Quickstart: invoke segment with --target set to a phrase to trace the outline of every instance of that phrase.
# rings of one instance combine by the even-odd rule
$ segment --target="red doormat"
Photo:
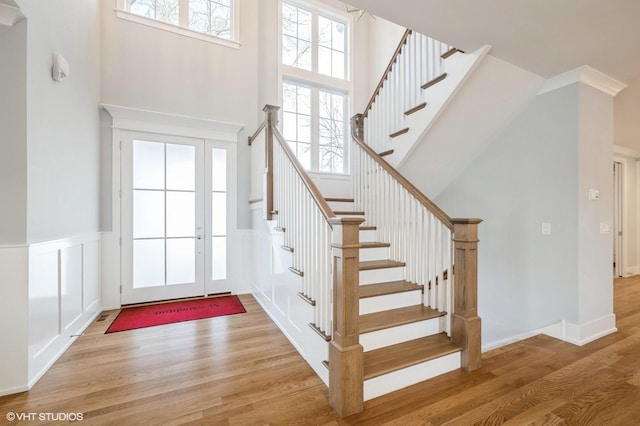
[[[246,310],[237,296],[225,296],[181,301],[127,308],[122,309],[117,317],[104,334],[160,325],[241,313],[245,314]]]

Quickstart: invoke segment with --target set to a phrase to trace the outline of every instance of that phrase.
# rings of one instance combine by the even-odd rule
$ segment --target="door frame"
[[[102,104],[101,118],[104,124],[102,128],[103,143],[102,148],[102,181],[108,185],[102,192],[101,198],[106,209],[102,210],[101,228],[103,229],[101,241],[101,298],[103,309],[120,309],[121,275],[120,240],[121,230],[121,201],[120,197],[121,181],[121,136],[123,131],[154,133],[224,142],[229,144],[229,154],[228,163],[233,171],[231,182],[234,188],[231,219],[228,223],[228,230],[231,241],[230,247],[232,256],[239,251],[239,234],[236,223],[237,199],[235,195],[237,187],[237,147],[240,133],[243,129],[242,125],[232,123],[158,112],[107,104]],[[233,260],[228,263],[228,276],[234,289],[238,288],[243,289],[247,284],[239,281],[243,276],[243,265]]]

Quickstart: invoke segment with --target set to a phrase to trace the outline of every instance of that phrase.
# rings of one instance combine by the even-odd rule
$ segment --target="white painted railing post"
[[[266,220],[271,220],[273,217],[274,207],[274,192],[273,169],[273,129],[277,124],[277,113],[279,107],[271,105],[266,105],[263,109],[265,113],[266,126],[265,149],[265,174],[263,194],[263,202],[264,216]]]

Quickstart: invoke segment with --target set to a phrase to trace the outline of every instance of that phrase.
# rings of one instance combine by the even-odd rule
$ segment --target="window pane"
[[[318,47],[318,73],[325,75],[332,75],[332,62],[331,50],[325,47]]]
[[[214,192],[212,195],[212,236],[223,236],[227,234],[226,217],[227,210],[226,207],[226,193],[221,193]]]
[[[210,34],[220,37],[230,39],[231,37],[231,8],[223,2],[211,1],[211,29]]]
[[[291,36],[283,35],[282,46],[282,62],[284,65],[297,66],[297,39]]]
[[[165,284],[165,251],[164,240],[133,240],[133,288],[156,286],[161,286]]]
[[[292,66],[308,70],[311,70],[311,42],[312,16],[310,12],[285,3],[282,6],[282,63],[286,65]]]
[[[293,36],[297,36],[297,8],[289,5],[283,2],[282,7],[282,20],[283,18],[282,27],[282,33]]]
[[[297,96],[296,90],[296,86],[291,84],[283,83],[283,111],[288,112],[296,112]]]
[[[155,19],[155,0],[129,0],[129,6],[128,10],[132,13],[139,15],[144,16],[148,18]]]
[[[331,75],[336,78],[344,79],[345,75],[344,53],[333,51],[332,58],[332,68]]]
[[[164,201],[164,191],[156,191],[134,190],[133,195],[133,238],[160,238],[164,237],[164,233],[165,219],[164,214],[165,210]]]
[[[212,148],[212,191],[227,191],[226,172],[226,149]]]
[[[180,239],[170,239],[166,240],[167,259],[166,266],[166,282],[168,285],[175,284],[195,283],[195,238],[182,238]]]
[[[297,124],[296,115],[295,113],[291,113],[285,112],[283,115],[283,137],[287,140],[297,140],[296,128]]]
[[[311,24],[312,20],[311,17],[311,13],[303,9],[298,9],[298,39],[306,41],[311,41]]]
[[[141,189],[164,189],[164,143],[150,142],[134,140],[133,143],[133,187]]]
[[[331,48],[332,44],[332,21],[322,16],[318,16],[318,41],[319,45],[324,47]]]
[[[311,115],[311,89],[307,87],[301,86],[297,86],[297,113],[302,114]]]
[[[171,190],[195,190],[195,147],[187,145],[167,144],[166,147],[166,189]]]
[[[311,117],[307,116],[300,115],[298,117],[297,140],[302,142],[311,143]]]
[[[299,68],[307,70],[311,70],[311,53],[312,55],[311,47],[311,43],[306,41],[298,40],[298,44],[297,57],[296,63],[293,65]]]
[[[209,25],[210,17],[209,0],[190,0],[189,5],[189,28],[197,31],[205,33],[209,33],[210,29]]]
[[[345,52],[345,27],[343,23],[332,21],[332,48],[337,51],[341,52]]]
[[[320,147],[319,158],[319,167],[321,171],[334,172],[343,172],[344,138],[344,126],[345,124],[343,119],[344,99],[343,95],[323,91],[319,91],[319,102],[320,116],[319,123],[320,127],[319,132],[319,143]]]
[[[179,0],[155,0],[156,3],[155,18],[157,20],[169,23],[174,25],[178,25],[179,21]]]
[[[304,168],[308,170],[311,168],[310,153],[310,144],[298,143],[297,146],[297,157],[300,161]]]
[[[195,193],[191,192],[168,192],[166,193],[167,211],[167,237],[187,237],[194,236],[195,228]]]
[[[225,279],[227,275],[226,268],[226,237],[216,237],[212,239],[212,279],[215,280],[221,279]]]

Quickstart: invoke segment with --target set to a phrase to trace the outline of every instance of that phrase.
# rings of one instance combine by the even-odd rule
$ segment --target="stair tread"
[[[361,248],[365,249],[370,248],[390,247],[390,243],[380,242],[361,242],[360,244]]]
[[[360,333],[366,333],[402,325],[444,316],[446,313],[420,304],[411,306],[399,308],[378,312],[368,314],[360,315],[359,320],[359,325]]]
[[[421,103],[405,111],[404,114],[406,116],[410,115],[420,110],[425,108],[427,105],[426,101]]]
[[[365,298],[398,293],[420,290],[422,290],[424,286],[401,280],[403,281],[395,281],[365,285],[359,286],[360,298]]]
[[[335,209],[333,213],[338,216],[343,215],[355,215],[364,216],[365,213],[362,211],[337,211]]]
[[[390,134],[389,135],[390,138],[394,138],[409,132],[409,128],[408,127],[404,127],[406,128],[401,129]]]
[[[406,263],[386,259],[384,260],[361,261],[359,264],[359,270],[365,270],[380,269],[398,267],[404,267]]]
[[[379,156],[382,157],[393,154],[394,152],[394,150],[392,149],[391,149],[378,153]]]
[[[359,230],[363,231],[370,230],[376,230],[377,228],[376,226],[368,225],[364,225],[359,227]]]
[[[349,198],[331,197],[325,197],[325,200],[329,202],[346,202],[344,203],[354,202],[354,200],[353,198]]]
[[[443,80],[447,77],[447,73],[444,73],[434,78],[421,86],[422,89],[426,89],[434,85]]]
[[[413,340],[366,352],[364,354],[364,379],[366,380],[421,363],[460,351],[460,347],[453,343],[445,333],[437,334]]]

